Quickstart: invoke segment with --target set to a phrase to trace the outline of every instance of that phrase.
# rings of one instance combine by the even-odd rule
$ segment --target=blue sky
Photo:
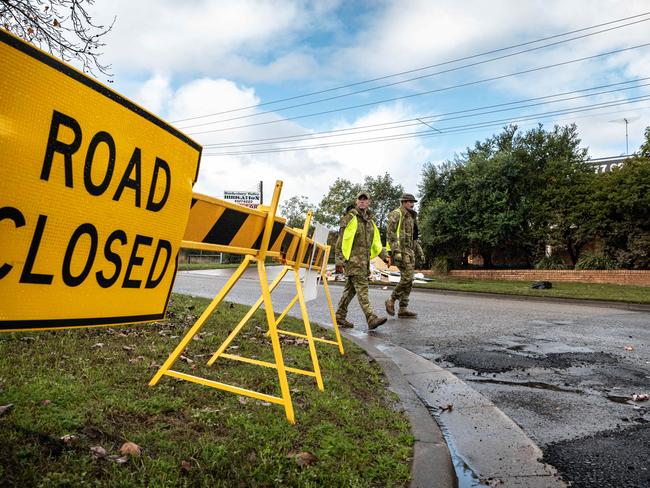
[[[362,2],[322,1],[133,1],[116,0],[94,4],[95,19],[106,22],[116,15],[115,29],[107,36],[102,62],[112,64],[113,88],[183,130],[205,146],[196,191],[221,198],[224,190],[251,190],[262,179],[269,190],[277,179],[284,181],[283,199],[303,194],[316,205],[337,176],[354,181],[388,172],[409,191],[416,192],[424,163],[440,163],[500,130],[509,120],[526,119],[517,123],[524,130],[541,121],[547,127],[575,122],[592,158],[624,154],[626,118],[631,153],[640,145],[644,128],[650,124],[650,87],[650,59],[650,46],[634,47],[650,42],[650,13],[650,3],[641,0],[624,2],[599,0],[550,1],[466,1],[414,0]],[[369,83],[278,103],[268,103],[411,70],[418,71]],[[391,136],[400,138],[361,144],[357,141]],[[349,95],[366,87],[374,90]],[[290,135],[294,139],[268,141]],[[541,114],[561,109],[567,113]]]

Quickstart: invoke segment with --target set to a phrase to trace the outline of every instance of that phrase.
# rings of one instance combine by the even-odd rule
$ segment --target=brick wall
[[[605,283],[650,286],[650,270],[453,270],[448,273],[450,277],[492,280],[537,281],[559,281],[593,283]]]

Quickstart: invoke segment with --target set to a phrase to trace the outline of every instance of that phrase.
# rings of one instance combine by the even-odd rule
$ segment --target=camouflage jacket
[[[374,235],[373,217],[370,211],[366,210],[364,211],[354,208],[347,213],[341,218],[338,238],[336,243],[335,256],[337,265],[344,265],[346,275],[369,275],[370,251]],[[346,261],[343,255],[342,244],[344,231],[349,222],[356,216],[358,224],[349,259]],[[383,248],[379,257],[384,259],[386,254]]]
[[[400,252],[404,254],[408,254],[413,257],[417,256],[419,260],[424,260],[423,251],[418,241],[417,220],[417,212],[408,210],[401,206],[389,213],[387,228],[387,242],[392,253]],[[399,236],[398,233],[398,226],[399,228]]]

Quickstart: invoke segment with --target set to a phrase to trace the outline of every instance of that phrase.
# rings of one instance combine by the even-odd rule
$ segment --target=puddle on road
[[[476,378],[467,378],[466,381],[470,381],[478,383],[484,383],[497,384],[509,386],[524,387],[554,391],[568,393],[576,393],[580,394],[584,393],[582,390],[578,389],[563,388],[559,386],[542,382],[528,381],[524,382],[501,380],[486,378],[482,379]]]

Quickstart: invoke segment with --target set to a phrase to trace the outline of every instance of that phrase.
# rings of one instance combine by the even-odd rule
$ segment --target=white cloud
[[[367,28],[358,34],[354,45],[342,50],[337,56],[342,59],[340,65],[351,65],[361,71],[382,74],[429,65],[573,30],[641,13],[647,10],[647,1],[639,0],[622,3],[611,0],[566,2],[561,0],[553,0],[533,2],[468,0],[461,2],[453,0],[439,0],[434,2],[427,0],[393,0],[370,21]],[[590,52],[623,44],[632,45],[637,41],[647,42],[647,22],[636,26],[588,38],[583,41],[558,47],[557,52],[564,55],[580,54],[581,50]],[[528,58],[535,62],[540,56],[533,55]],[[548,51],[540,51],[546,59]]]
[[[158,114],[162,112],[164,108],[164,105],[170,97],[172,92],[170,85],[170,79],[166,76],[160,75],[156,75],[144,82],[138,89],[135,98],[141,105],[154,114]]]
[[[338,2],[320,2],[314,6],[307,2],[295,0],[241,0],[236,2],[225,0],[197,0],[181,2],[170,0],[146,1],[115,0],[111,2],[100,2],[92,8],[99,21],[107,23],[117,14],[117,20],[113,29],[106,37],[104,60],[112,64],[117,73],[141,73],[165,71],[169,73],[237,77],[244,79],[249,76],[259,80],[266,76],[272,79],[286,79],[305,74],[314,62],[307,53],[297,53],[297,46],[292,44],[298,34],[315,26],[319,18],[326,20]]]
[[[588,146],[590,157],[595,158],[625,154],[626,149],[626,126],[624,118],[628,120],[628,128],[627,126],[629,152],[633,153],[637,150],[643,138],[644,129],[647,125],[648,115],[650,111],[650,102],[645,102],[640,104],[618,107],[592,114],[579,115],[566,119],[559,119],[557,123],[565,123],[576,122],[584,146]]]
[[[219,70],[226,73],[236,73],[242,80],[264,80],[265,83],[274,82],[280,82],[295,79],[302,79],[311,75],[314,71],[318,69],[318,65],[314,58],[304,53],[290,53],[282,55],[265,65],[261,65],[241,56],[231,55],[224,58],[220,63]]]
[[[284,180],[288,183],[282,195],[287,195],[287,191],[304,194],[315,193],[324,183],[316,179],[319,163],[301,153],[285,153],[262,155],[223,155],[224,152],[235,151],[239,148],[215,147],[211,145],[267,138],[289,134],[307,134],[308,130],[289,121],[285,121],[276,114],[264,114],[262,120],[280,121],[280,123],[256,127],[248,127],[234,131],[218,131],[222,124],[199,125],[221,119],[254,112],[244,111],[221,114],[199,119],[176,122],[176,126],[205,146],[199,177],[194,190],[220,198],[225,190],[252,190],[262,179],[269,188],[268,198],[275,180]],[[240,86],[229,80],[203,78],[183,85],[169,95],[164,103],[166,119],[173,121],[202,114],[218,113],[241,107],[255,106],[260,100],[252,88]],[[245,125],[255,119],[244,119],[238,124]],[[256,149],[252,146],[240,149]]]
[[[185,84],[176,90],[169,102],[169,107],[167,111],[167,117],[172,121],[200,115],[227,111],[240,107],[253,106],[259,104],[259,99],[252,88],[239,87],[236,83],[223,79],[200,78]],[[184,122],[181,127],[191,124],[203,122],[210,119],[200,119],[202,120]]]
[[[310,155],[316,160],[325,161],[336,161],[341,168],[345,168],[345,173],[341,174],[338,167],[328,173],[330,185],[338,177],[343,177],[360,184],[365,176],[377,176],[388,172],[396,183],[400,183],[413,192],[417,192],[417,185],[423,164],[432,158],[438,156],[435,152],[425,146],[420,138],[409,138],[401,140],[335,147],[310,151]],[[407,119],[414,117],[412,108],[400,103],[377,108],[349,123],[342,122],[333,129],[348,129]],[[378,133],[365,133],[338,139],[340,141],[387,136],[428,129],[423,126],[417,127],[395,129]],[[322,195],[326,192],[328,188],[323,188]]]

